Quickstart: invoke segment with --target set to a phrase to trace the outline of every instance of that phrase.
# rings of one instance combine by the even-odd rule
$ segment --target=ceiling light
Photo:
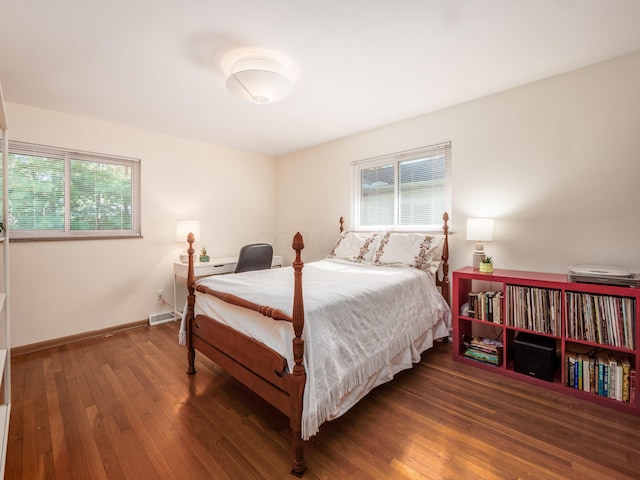
[[[258,104],[264,104],[276,102],[285,98],[292,92],[293,84],[284,66],[272,58],[257,55],[243,57],[237,60],[231,65],[226,83],[227,89],[233,94],[245,100]]]

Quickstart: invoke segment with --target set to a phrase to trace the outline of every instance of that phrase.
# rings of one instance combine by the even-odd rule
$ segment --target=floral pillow
[[[436,273],[441,263],[444,244],[444,236],[433,236],[416,233],[402,233],[386,232],[383,236],[374,255],[373,264],[377,265],[404,264],[416,267],[431,273]]]
[[[327,258],[340,258],[360,263],[372,261],[375,249],[376,233],[354,232],[342,232],[338,238],[334,246],[330,252]]]

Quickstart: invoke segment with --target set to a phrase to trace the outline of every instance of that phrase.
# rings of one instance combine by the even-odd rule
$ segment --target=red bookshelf
[[[637,375],[640,370],[640,356],[638,352],[640,337],[635,320],[640,317],[640,289],[625,287],[570,282],[565,274],[556,274],[497,269],[490,273],[482,273],[469,266],[453,271],[453,354],[454,360],[633,414],[640,415],[640,407]],[[515,371],[514,364],[516,339],[521,331],[547,344],[555,342],[557,358],[553,380],[549,381]],[[479,361],[465,356],[469,344],[464,342],[475,336],[502,341],[503,347],[500,363],[496,365]],[[462,309],[470,300],[472,292],[471,312]],[[635,393],[625,383],[625,376],[635,387]],[[605,381],[614,391],[603,391]],[[602,376],[604,371],[608,375],[598,383],[598,373]],[[617,364],[628,363],[628,367],[618,369]],[[502,293],[492,300],[491,293]],[[578,360],[579,368],[569,361]],[[631,369],[635,374],[635,382],[631,377]],[[598,357],[603,366],[598,367]],[[609,372],[615,377],[609,380]]]

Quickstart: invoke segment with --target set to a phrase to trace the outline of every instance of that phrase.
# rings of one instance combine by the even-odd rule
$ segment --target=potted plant
[[[493,268],[492,257],[488,256],[481,261],[479,268],[480,272],[489,273],[493,272]]]
[[[203,245],[201,249],[201,251],[199,259],[201,263],[204,263],[209,262],[210,258],[207,253],[206,246],[207,245]]]

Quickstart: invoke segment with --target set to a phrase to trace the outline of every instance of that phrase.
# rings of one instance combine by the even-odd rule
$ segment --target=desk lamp
[[[493,241],[494,220],[486,218],[469,218],[467,221],[467,228],[466,239],[469,240],[475,241],[475,246],[473,256],[473,269],[479,269],[480,263],[485,257],[483,241]]]
[[[199,221],[195,220],[182,220],[178,221],[176,229],[176,242],[183,244],[187,242],[187,237],[189,233],[193,233],[195,238],[195,242],[200,241],[200,226]],[[184,263],[188,263],[188,253],[180,254],[180,260]]]

